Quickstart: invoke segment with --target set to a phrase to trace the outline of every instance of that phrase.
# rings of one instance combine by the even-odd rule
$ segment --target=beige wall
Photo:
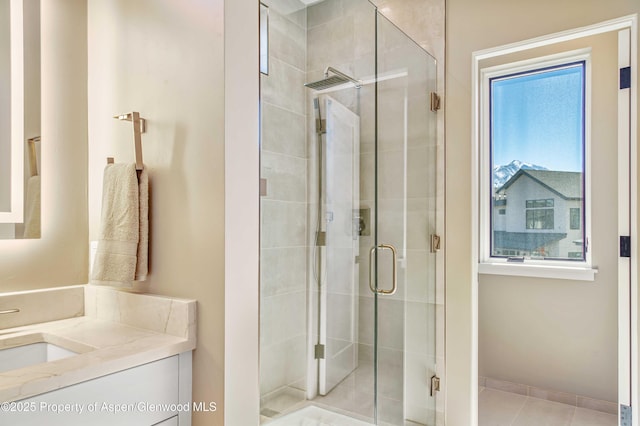
[[[150,178],[150,261],[149,292],[198,300],[198,343],[194,354],[193,395],[194,401],[217,402],[218,410],[214,413],[194,413],[194,425],[223,425],[224,359],[224,258],[224,88],[223,1],[119,0],[88,0],[89,144],[89,227],[91,241],[97,238],[102,188],[102,173],[108,156],[115,157],[116,162],[134,162],[134,151],[131,123],[117,121],[111,116],[135,110],[147,119],[147,132],[142,136],[144,159]]]
[[[613,402],[617,401],[617,325],[617,257],[616,236],[618,228],[616,210],[610,208],[618,203],[616,191],[611,189],[617,187],[617,149],[612,149],[611,141],[617,139],[618,33],[614,31],[480,62],[481,68],[489,62],[511,63],[526,57],[542,57],[550,54],[590,48],[591,98],[591,140],[590,147],[593,167],[590,172],[592,182],[590,194],[592,225],[590,240],[590,250],[593,262],[599,271],[593,282],[482,275],[479,279],[479,375]],[[515,205],[524,205],[524,200],[512,199]]]
[[[31,240],[0,240],[0,291],[14,291],[85,283],[87,278],[87,173],[86,169],[87,147],[86,106],[87,102],[86,11],[86,0],[50,0],[42,3],[41,15],[42,47],[42,67],[48,71],[42,75],[42,169],[45,175],[42,185],[42,238]]]
[[[596,0],[556,2],[551,0],[543,0],[535,2],[515,2],[507,0],[472,1],[468,0],[448,0],[447,5],[447,100],[446,104],[447,160],[447,267],[447,337],[448,425],[469,425],[473,416],[474,405],[472,391],[476,373],[472,360],[473,347],[472,334],[472,307],[473,293],[471,230],[471,182],[470,167],[455,167],[459,165],[469,165],[471,160],[471,52],[591,24],[626,15],[640,12],[640,7],[635,0],[620,0],[603,3]],[[545,292],[544,287],[537,292]]]

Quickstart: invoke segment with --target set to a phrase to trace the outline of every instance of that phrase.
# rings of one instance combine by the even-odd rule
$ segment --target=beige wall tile
[[[343,17],[344,15],[344,0],[327,0],[312,6],[307,10],[308,19],[307,24],[310,29],[316,26],[324,24]]]
[[[583,408],[602,412],[612,414],[617,414],[618,410],[618,403],[613,402],[598,400],[581,396],[577,396],[577,406]]]
[[[571,394],[536,388],[534,387],[529,387],[529,396],[541,399],[562,403],[574,406],[577,404],[577,398],[575,394]]]
[[[609,414],[597,411],[595,411],[583,408],[577,408],[574,415],[571,425],[572,426],[588,425],[591,426],[616,426],[618,423],[618,419],[616,414]]]
[[[506,392],[514,393],[526,396],[528,395],[528,388],[526,385],[504,381],[491,378],[487,377],[485,381],[485,387]]]
[[[307,189],[307,183],[306,179],[307,175],[306,160],[301,158],[278,154],[263,151],[261,157],[261,177],[267,180],[267,195],[260,198],[263,200],[272,200],[289,201],[306,202]],[[301,140],[289,139],[290,144],[303,143]]]
[[[306,263],[307,249],[304,247],[294,247],[292,248],[273,248],[269,249],[265,248],[261,249],[261,284],[261,296],[262,298],[284,293],[300,291],[305,291],[307,275]]]
[[[261,329],[260,338],[262,347],[272,346],[298,336],[304,336],[306,332],[306,294],[303,290],[294,293],[290,293],[262,298],[260,317],[261,315]]]
[[[268,200],[262,200],[261,204],[262,210],[262,215],[261,244],[263,248],[286,247],[298,247],[305,246],[306,242],[306,218],[307,212],[305,203],[293,202],[287,202]]]
[[[263,124],[261,129],[262,135],[262,152],[268,151],[306,159],[307,154],[306,143],[306,133],[305,116],[300,113],[292,112],[267,102],[262,102],[262,120]]]
[[[305,110],[305,73],[287,63],[272,57],[269,63],[269,75],[261,75],[261,92],[263,101],[275,105],[292,112],[300,114],[304,114]]]
[[[291,20],[288,16],[283,16],[271,8],[269,15],[269,53],[271,57],[278,59],[293,66],[301,71],[305,71],[306,63],[306,32],[305,27]]]

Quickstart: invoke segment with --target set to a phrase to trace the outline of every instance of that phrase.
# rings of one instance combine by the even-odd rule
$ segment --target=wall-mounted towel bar
[[[133,121],[133,114],[137,114],[139,120],[140,126],[140,132],[145,134],[146,130],[146,121],[144,118],[140,117],[138,112],[132,112],[130,113],[122,114],[114,116],[113,118],[114,118],[125,121]]]
[[[30,175],[31,177],[39,175],[38,165],[37,160],[37,152],[35,144],[37,142],[41,142],[41,137],[39,136],[27,139],[27,146],[29,162],[30,170]]]
[[[146,120],[143,118],[141,118],[139,112],[132,112],[114,116],[117,120],[131,121],[133,125],[134,136],[135,152],[135,156],[136,170],[141,171],[143,168],[142,145],[141,142],[141,134],[146,131]],[[113,162],[113,158],[108,158],[107,160],[108,164]]]

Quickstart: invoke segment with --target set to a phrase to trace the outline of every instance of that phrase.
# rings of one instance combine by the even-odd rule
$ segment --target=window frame
[[[478,273],[587,280],[593,280],[597,270],[592,268],[591,247],[591,127],[591,49],[587,48],[567,52],[482,68],[478,70],[479,93],[478,122],[479,126],[478,187],[479,226],[478,251],[479,258]],[[491,80],[497,77],[528,72],[572,64],[584,61],[584,177],[583,232],[585,239],[585,260],[576,260],[510,259],[504,256],[500,257],[492,256],[491,246],[492,190],[491,138],[490,89]]]

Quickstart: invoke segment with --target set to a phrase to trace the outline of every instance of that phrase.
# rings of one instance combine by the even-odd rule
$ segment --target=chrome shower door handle
[[[369,269],[369,286],[371,291],[378,294],[385,295],[392,295],[396,292],[397,288],[397,252],[394,246],[387,244],[382,244],[372,247],[370,250],[369,262],[370,260]],[[373,263],[373,254],[379,249],[389,249],[392,253],[392,288],[388,290],[374,288],[372,277],[373,275],[371,271]]]

